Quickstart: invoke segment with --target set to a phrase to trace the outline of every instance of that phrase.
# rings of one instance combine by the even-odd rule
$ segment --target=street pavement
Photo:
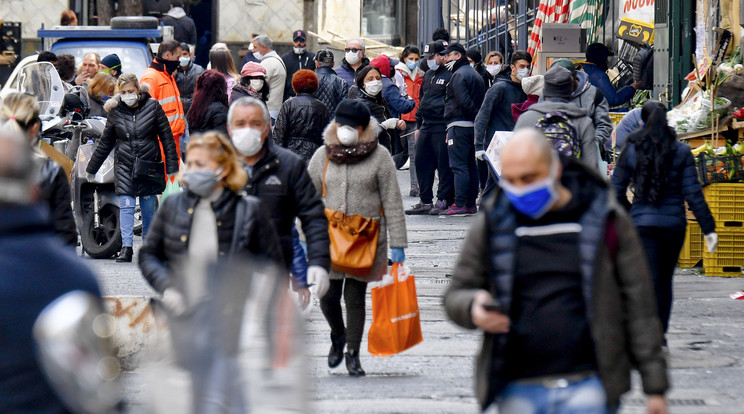
[[[343,365],[331,371],[325,363],[330,344],[328,327],[316,303],[307,318],[305,339],[306,351],[305,369],[311,413],[478,413],[472,386],[473,358],[479,347],[480,333],[459,328],[447,320],[442,305],[442,296],[472,217],[407,216],[409,244],[405,260],[416,279],[424,342],[401,354],[384,358],[373,357],[367,352],[366,334],[362,347],[362,364],[368,375],[362,378],[349,378]],[[673,388],[668,395],[670,413],[744,413],[744,328],[744,301],[730,300],[729,293],[744,289],[744,281],[737,278],[711,278],[700,275],[701,269],[679,269],[674,284],[675,300],[668,337],[670,374]],[[154,295],[139,273],[135,258],[133,264],[118,264],[111,260],[88,260],[89,264],[97,271],[105,295]],[[134,412],[144,412],[142,402],[148,390],[144,385],[144,374],[136,369],[123,375],[126,396]],[[621,414],[643,413],[645,404],[638,375],[633,375],[633,391],[624,396]],[[287,390],[273,384],[251,394],[266,400],[287,399]],[[399,171],[398,177],[406,208],[419,201],[408,196],[408,171]],[[371,307],[368,294],[367,329],[371,320]],[[141,243],[136,237],[135,253]]]

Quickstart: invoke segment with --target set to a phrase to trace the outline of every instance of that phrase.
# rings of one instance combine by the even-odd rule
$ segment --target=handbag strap
[[[326,174],[330,159],[330,158],[327,157],[325,161],[323,173],[322,178],[322,198],[325,199],[326,197]],[[381,219],[384,215],[384,209],[381,205],[380,212],[380,217]]]

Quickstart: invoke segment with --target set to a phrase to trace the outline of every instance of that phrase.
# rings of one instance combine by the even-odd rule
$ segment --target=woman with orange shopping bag
[[[387,271],[388,231],[393,262],[401,263],[405,261],[404,249],[407,245],[405,218],[394,162],[389,152],[377,142],[379,124],[362,102],[344,99],[338,106],[333,120],[324,132],[325,145],[319,148],[310,161],[308,168],[313,184],[322,193],[329,221],[332,267],[330,274],[331,284],[327,294],[321,299],[321,309],[331,328],[331,347],[328,357],[328,365],[332,368],[338,366],[345,357],[347,370],[351,376],[365,376],[359,358],[359,351],[365,323],[365,299],[368,282],[379,281]],[[345,326],[340,301],[342,293],[346,302],[347,322]],[[344,355],[344,345],[348,349]]]

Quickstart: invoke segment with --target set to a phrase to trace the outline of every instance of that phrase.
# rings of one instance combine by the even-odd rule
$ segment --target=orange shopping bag
[[[414,276],[405,274],[402,270],[402,264],[394,263],[391,272],[393,283],[371,288],[373,318],[368,335],[368,349],[371,354],[379,357],[392,355],[401,352],[414,346],[423,341]]]

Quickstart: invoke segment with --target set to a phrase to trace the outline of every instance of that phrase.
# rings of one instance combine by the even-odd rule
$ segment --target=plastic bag
[[[162,194],[161,201],[162,203],[169,195],[177,194],[183,191],[178,180],[174,179],[172,181],[166,177],[166,187]]]

